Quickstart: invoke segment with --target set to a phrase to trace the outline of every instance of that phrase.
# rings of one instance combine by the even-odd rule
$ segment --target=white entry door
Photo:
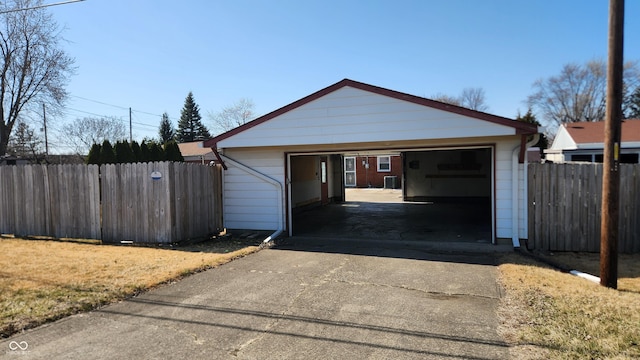
[[[344,167],[345,187],[356,187],[356,157],[344,157]]]

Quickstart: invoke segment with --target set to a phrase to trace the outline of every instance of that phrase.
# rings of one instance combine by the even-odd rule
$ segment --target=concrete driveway
[[[293,232],[295,236],[314,237],[322,237],[334,239],[383,239],[387,241],[446,242],[448,243],[483,244],[491,247],[492,233],[491,201],[467,200],[448,200],[424,202],[407,202],[402,200],[402,190],[365,188],[367,189],[345,189],[346,202],[334,203],[301,212],[293,215]]]
[[[508,347],[497,334],[496,310],[501,292],[496,280],[495,254],[430,254],[419,249],[403,248],[386,249],[382,246],[370,254],[351,251],[349,244],[334,242],[331,249],[318,247],[304,240],[287,241],[278,247],[260,252],[100,310],[70,317],[0,341],[0,357],[4,359],[308,359],[500,359],[508,357]]]

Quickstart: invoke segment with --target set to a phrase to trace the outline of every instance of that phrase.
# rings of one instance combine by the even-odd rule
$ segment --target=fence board
[[[95,218],[99,210],[91,208],[88,195],[92,180],[91,171],[98,169],[80,165],[22,165],[0,167],[0,191],[2,200],[0,204],[0,232],[5,233],[11,233],[17,236],[39,236],[58,237],[99,238],[99,224],[86,223],[86,219]]]
[[[543,164],[530,164],[528,170],[529,202],[529,244],[538,250],[555,251],[574,251],[599,252],[600,243],[602,184],[603,164],[575,163],[565,163],[561,164],[545,163]],[[619,251],[625,253],[640,252],[640,164],[620,164],[620,186]]]
[[[216,197],[221,196],[215,189],[221,189],[219,182],[221,178],[214,176],[220,172],[220,168],[184,163],[154,162],[155,163],[107,165],[103,166],[102,190],[103,202],[103,240],[107,242],[119,242],[125,240],[141,243],[170,243],[207,237],[217,232],[221,227],[221,223],[216,220],[221,217],[211,205]],[[158,180],[151,179],[151,173],[157,171],[163,176]]]
[[[222,228],[221,183],[221,168],[195,164],[160,162],[156,163],[107,165],[36,165],[0,166],[0,233],[13,234],[20,236],[45,236],[59,238],[82,238],[101,239],[106,242],[117,242],[129,240],[139,243],[169,243],[205,237],[218,232]],[[156,180],[151,179],[151,171],[160,171],[162,179]]]

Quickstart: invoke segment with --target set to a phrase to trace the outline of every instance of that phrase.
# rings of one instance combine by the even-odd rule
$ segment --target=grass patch
[[[65,242],[12,239],[0,239],[0,302],[0,337],[6,337],[21,330],[82,311],[86,311],[116,301],[189,274],[211,268],[256,251],[258,247],[240,241],[228,240],[202,244],[189,248],[174,250],[152,248],[96,245]]]
[[[619,283],[620,290],[612,290],[591,282],[550,268],[543,264],[517,254],[509,254],[503,258],[499,269],[501,282],[506,292],[499,311],[502,324],[500,332],[512,344],[513,358],[586,359],[625,359],[640,358],[640,291],[640,272],[636,271],[640,255],[620,257],[620,274],[627,274]],[[578,258],[581,271],[589,272],[598,267],[599,258],[585,255]],[[572,254],[564,254],[563,257],[555,256],[554,261],[569,265]]]
[[[564,253],[556,253],[544,255],[548,258],[554,261],[576,270],[594,275],[600,277],[600,256],[596,253],[576,253],[566,252]],[[618,289],[624,291],[630,291],[640,293],[640,255],[620,254],[618,257],[619,266],[618,267]]]

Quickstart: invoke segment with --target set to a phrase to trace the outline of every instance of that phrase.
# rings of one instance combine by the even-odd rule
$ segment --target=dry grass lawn
[[[206,247],[193,247],[187,251],[134,247],[96,245],[65,242],[12,239],[0,239],[0,323],[0,337],[5,337],[18,331],[75,313],[92,309],[105,304],[116,301],[153,287],[179,278],[185,275],[214,267],[257,250],[256,246],[237,246],[217,247],[218,253],[209,251]]]
[[[619,267],[619,290],[608,289],[581,278],[557,271],[531,259],[517,254],[511,254],[504,257],[499,269],[501,280],[506,294],[503,299],[499,313],[502,322],[501,333],[512,345],[512,356],[517,359],[640,359],[640,255],[621,256]],[[596,275],[599,262],[598,255],[570,254],[555,254],[553,260],[581,271]]]
[[[13,239],[0,239],[0,337],[81,311],[93,309],[189,274],[219,265],[257,250],[247,243],[227,241],[201,245],[175,250]],[[499,310],[502,324],[500,330],[503,337],[513,345],[511,350],[514,359],[629,359],[640,358],[640,255],[619,256],[619,290],[608,289],[578,277],[557,271],[528,257],[516,254],[510,254],[503,257],[499,268],[500,280],[506,292]],[[554,254],[553,260],[581,271],[598,275],[598,254]]]

